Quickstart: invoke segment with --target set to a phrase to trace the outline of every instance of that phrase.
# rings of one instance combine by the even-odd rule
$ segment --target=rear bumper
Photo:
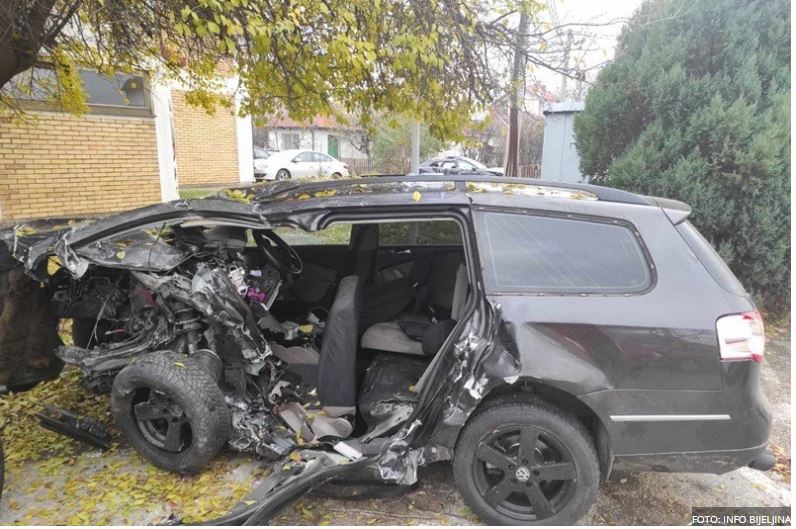
[[[742,449],[687,452],[660,454],[623,455],[614,457],[612,471],[618,470],[632,472],[645,471],[707,473],[722,474],[746,466],[750,466],[759,470],[768,470],[773,467],[775,460],[772,453],[767,448],[767,442],[758,446]]]

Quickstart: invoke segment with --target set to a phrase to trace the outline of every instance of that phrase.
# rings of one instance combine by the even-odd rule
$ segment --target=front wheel
[[[276,174],[275,178],[278,182],[279,181],[291,178],[290,172],[286,169],[280,169]]]
[[[211,375],[200,363],[182,354],[165,351],[144,354],[122,370],[115,378],[111,398],[112,411],[125,439],[144,457],[160,468],[184,474],[197,472],[210,462],[227,441],[231,432],[231,414],[220,389]]]
[[[576,419],[541,401],[517,401],[489,405],[477,413],[464,429],[456,446],[454,462],[454,478],[465,502],[489,525],[571,525],[584,515],[595,501],[599,477],[599,469],[596,453],[589,434]]]

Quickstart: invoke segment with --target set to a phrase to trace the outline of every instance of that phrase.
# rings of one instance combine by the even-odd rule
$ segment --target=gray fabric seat
[[[361,296],[358,276],[347,276],[341,280],[325,326],[320,353],[317,364],[291,364],[287,368],[302,380],[302,385],[317,387],[319,400],[324,410],[334,415],[355,413],[356,402],[356,365],[358,326],[361,307]]]
[[[432,323],[428,316],[417,312],[403,313],[395,320],[373,324],[364,333],[360,342],[362,349],[367,349],[419,356],[436,353],[436,349],[424,350],[422,334],[418,335],[415,326],[407,325],[407,323],[421,323],[430,328]],[[450,308],[450,317],[453,321],[458,319],[466,301],[468,286],[466,269],[463,263],[459,262],[454,278],[452,291],[448,300]],[[435,302],[444,301],[437,295]],[[434,284],[430,284],[433,292]],[[411,334],[406,331],[412,329]],[[430,298],[434,297],[430,294]]]

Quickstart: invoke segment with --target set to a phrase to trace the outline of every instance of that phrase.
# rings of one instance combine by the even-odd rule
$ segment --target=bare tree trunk
[[[11,0],[6,3],[0,2],[0,87],[2,87],[17,74],[22,72],[33,66],[42,47],[50,41],[55,35],[47,32],[48,22],[51,16],[55,0],[35,0],[29,3],[18,0]],[[63,19],[56,20],[59,32],[72,15],[79,2],[75,2],[70,6],[64,6],[66,13]]]
[[[420,141],[420,121],[414,120],[411,125],[411,156],[410,163],[411,167],[410,172],[414,174],[419,173]]]
[[[509,125],[504,172],[505,176],[518,176],[519,120],[519,101],[521,89],[524,93],[524,72],[529,16],[526,12],[521,12],[518,28],[519,37],[515,48],[511,84],[511,93],[509,107]]]
[[[561,102],[567,100],[568,95],[567,92],[567,84],[569,72],[569,61],[573,38],[573,33],[570,29],[567,33],[567,37],[566,46],[564,50],[563,66],[563,70],[567,75],[561,75],[561,84],[559,94]]]

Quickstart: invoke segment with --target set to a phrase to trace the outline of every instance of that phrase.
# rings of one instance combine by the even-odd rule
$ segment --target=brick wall
[[[41,217],[76,216],[108,213],[160,202],[161,196],[154,119],[91,115],[73,116],[62,113],[33,112],[22,120],[0,119],[0,221],[9,221]]]
[[[182,187],[222,184],[231,184],[240,182],[238,162],[236,120],[234,110],[225,108],[216,108],[215,113],[209,114],[203,109],[189,105],[185,100],[184,92],[172,90],[172,106],[175,143],[175,153],[178,183]]]

